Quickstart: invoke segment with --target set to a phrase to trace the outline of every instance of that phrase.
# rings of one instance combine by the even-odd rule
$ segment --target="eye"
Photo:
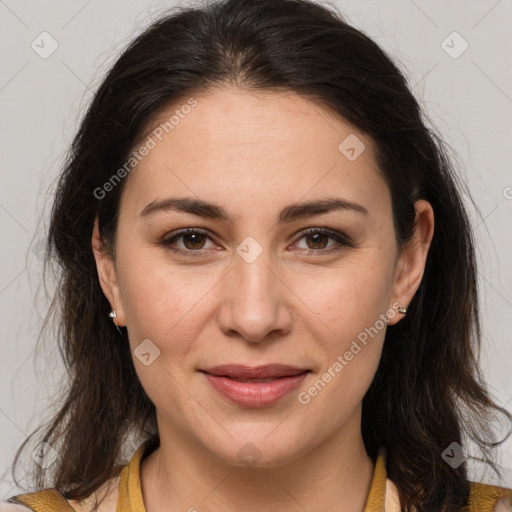
[[[310,228],[302,233],[298,240],[305,239],[308,246],[304,249],[308,254],[317,253],[320,255],[327,254],[341,250],[344,246],[353,247],[353,244],[351,239],[342,233],[322,228]],[[333,240],[338,243],[325,246],[329,239]]]
[[[188,228],[162,240],[161,245],[173,251],[181,253],[201,253],[208,250],[205,246],[205,242],[207,239],[211,239],[207,232],[196,228]],[[183,248],[176,247],[176,242],[182,238]]]
[[[347,236],[339,232],[330,230],[323,228],[311,228],[301,233],[299,240],[306,239],[308,247],[299,249],[307,254],[316,254],[320,255],[329,254],[340,250],[346,247],[354,247],[352,240]],[[212,240],[207,231],[197,228],[187,228],[163,239],[160,243],[163,247],[178,253],[195,256],[199,256],[211,250],[218,250],[214,247],[204,247],[207,241]],[[336,243],[326,246],[326,242],[330,239],[338,243]],[[182,248],[177,242],[181,240]]]

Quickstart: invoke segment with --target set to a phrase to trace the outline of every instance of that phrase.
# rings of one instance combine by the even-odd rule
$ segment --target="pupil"
[[[314,245],[321,244],[321,240],[325,235],[321,233],[317,233],[319,234],[310,235],[310,238],[314,239],[313,242]],[[319,247],[315,247],[313,248],[317,248]]]
[[[200,234],[186,234],[184,236],[185,244],[189,249],[193,248],[197,249],[197,244],[201,245],[200,240],[205,237]],[[316,233],[318,234],[309,235],[309,238],[312,239],[313,243],[315,246],[322,243],[322,238],[326,236],[321,233]],[[191,240],[192,240],[191,244],[186,242]],[[313,248],[318,248],[317,246]]]
[[[199,248],[194,245],[200,243],[197,239],[198,238],[200,239],[204,236],[200,234],[186,234],[184,237],[185,242],[185,246],[190,249],[193,248],[198,249],[196,248]],[[193,240],[191,244],[187,243],[187,240],[189,240],[191,239]],[[189,246],[192,245],[192,247]]]

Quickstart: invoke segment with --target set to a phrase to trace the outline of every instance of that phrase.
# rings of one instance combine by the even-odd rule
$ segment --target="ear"
[[[398,302],[407,307],[412,300],[416,292],[420,285],[425,269],[426,260],[433,236],[434,230],[434,216],[433,209],[430,203],[424,200],[417,200],[415,204],[416,215],[415,220],[414,234],[410,241],[406,243],[396,265],[395,276],[392,289],[392,303]],[[392,325],[396,323],[400,320],[401,314],[397,313],[388,323]]]
[[[113,322],[119,326],[126,326],[125,316],[122,304],[115,264],[112,258],[107,252],[99,232],[98,221],[98,217],[95,217],[93,233],[91,242],[93,254],[95,259],[100,285],[104,294],[110,303],[112,309],[116,310],[116,317]]]

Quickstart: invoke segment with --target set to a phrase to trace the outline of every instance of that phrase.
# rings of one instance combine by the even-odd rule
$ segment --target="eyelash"
[[[323,228],[309,228],[301,233],[297,241],[311,234],[323,234],[341,244],[328,249],[300,249],[308,255],[314,254],[323,255],[331,254],[339,251],[346,247],[354,247],[353,241],[347,236],[339,232],[333,231]],[[203,235],[211,239],[207,231],[197,228],[187,228],[176,233],[170,237],[165,238],[158,244],[174,252],[187,255],[196,256],[203,256],[204,252],[213,251],[210,249],[200,249],[196,250],[184,249],[178,249],[172,246],[175,241],[187,234],[196,234]]]

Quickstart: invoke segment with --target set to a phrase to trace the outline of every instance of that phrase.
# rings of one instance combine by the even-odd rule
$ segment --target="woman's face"
[[[408,304],[419,286],[433,226],[428,203],[417,202],[424,210],[414,243],[399,256],[393,227],[390,191],[377,170],[373,141],[325,109],[293,93],[246,92],[226,87],[196,97],[194,107],[175,106],[153,125],[157,128],[178,110],[171,129],[157,130],[146,154],[129,175],[121,200],[115,263],[95,250],[102,287],[117,315],[116,324],[127,326],[134,364],[142,385],[156,407],[161,439],[180,440],[206,453],[213,453],[227,463],[241,466],[255,461],[269,467],[292,461],[332,438],[348,444],[360,431],[360,405],[377,368],[387,325],[401,320],[396,303]],[[239,398],[228,398],[211,381],[230,384],[230,378],[210,378],[202,371],[220,365],[260,366],[280,363],[308,371],[303,377],[280,380],[296,387],[279,398],[242,390]],[[188,198],[196,213],[183,211],[169,200]],[[322,201],[333,201],[331,209],[311,206]],[[254,383],[243,388],[262,389],[266,384]],[[184,228],[200,231],[180,237]]]

